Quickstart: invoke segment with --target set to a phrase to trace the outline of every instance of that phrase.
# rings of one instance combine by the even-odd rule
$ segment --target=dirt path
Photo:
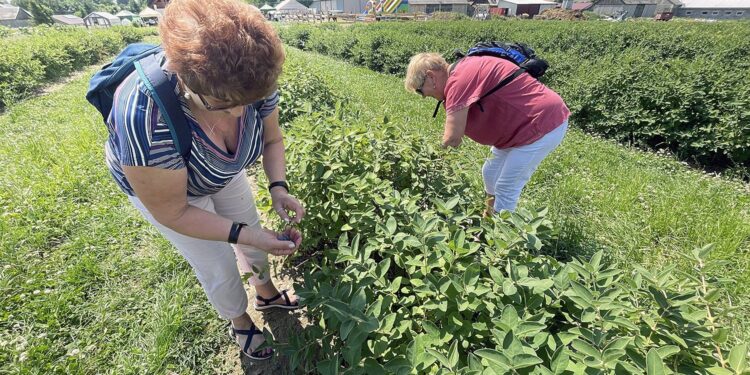
[[[255,311],[252,307],[252,303],[255,299],[255,290],[246,283],[245,287],[251,306],[247,309],[254,322],[270,331],[277,342],[286,342],[291,335],[299,334],[302,329],[310,324],[303,309],[295,312],[283,311],[279,309],[274,309],[264,312]],[[239,375],[244,374],[251,375],[262,374],[289,374],[293,373],[288,369],[288,358],[278,355],[271,360],[259,362],[252,361],[240,355],[239,347],[235,345],[227,345],[219,355],[224,365],[216,371],[223,374]],[[272,279],[279,290],[286,289],[293,290],[294,279],[288,273],[278,274],[274,271],[274,263],[283,261],[284,257],[268,256],[272,267]],[[250,174],[249,179],[254,191],[258,191],[254,176]],[[261,222],[266,222],[266,215],[261,211]]]

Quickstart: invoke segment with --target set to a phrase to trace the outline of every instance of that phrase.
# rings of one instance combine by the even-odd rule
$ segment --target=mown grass
[[[1,373],[53,374],[90,373],[134,374],[176,372],[211,373],[219,359],[212,357],[220,346],[229,344],[221,322],[209,305],[189,266],[165,241],[140,218],[111,180],[102,157],[106,130],[99,114],[83,99],[90,71],[57,92],[13,106],[0,119],[0,203],[3,211],[0,220],[0,353]]]
[[[750,338],[750,186],[740,182],[714,177],[692,169],[668,156],[661,156],[621,146],[613,142],[590,136],[574,129],[567,135],[563,145],[544,162],[525,190],[519,207],[549,207],[551,218],[560,231],[557,247],[561,257],[576,256],[586,257],[599,249],[604,249],[609,258],[626,268],[639,263],[655,270],[676,263],[681,271],[690,271],[690,265],[679,256],[710,243],[717,246],[711,257],[727,261],[727,267],[716,277],[729,277],[737,282],[725,284],[726,296],[724,303],[730,303],[740,308],[734,322],[736,339]],[[369,115],[375,127],[385,115],[393,121],[405,123],[408,131],[433,133],[436,145],[442,133],[443,114],[432,120],[434,100],[421,100],[418,96],[405,92],[400,78],[377,73],[320,55],[289,49],[289,60],[303,65],[322,76],[326,82],[350,102],[353,109]],[[488,150],[466,139],[458,152],[447,152],[446,156],[476,171],[472,183],[482,192],[481,167]]]

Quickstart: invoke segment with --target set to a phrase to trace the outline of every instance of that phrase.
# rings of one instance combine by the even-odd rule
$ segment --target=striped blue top
[[[184,160],[175,147],[168,127],[162,118],[158,107],[136,73],[132,73],[118,88],[114,96],[113,107],[107,121],[109,137],[105,145],[106,162],[112,175],[119,186],[127,195],[136,196],[123,172],[122,166],[138,166],[153,167],[174,170],[185,168]],[[236,175],[257,160],[263,152],[263,119],[272,113],[280,100],[277,91],[266,99],[257,112],[253,106],[246,106],[243,115],[238,119],[239,139],[235,154],[230,154],[217,147],[200,127],[182,97],[178,96],[192,132],[192,146],[187,170],[188,176],[187,192],[189,196],[202,196],[214,194],[223,188]],[[176,76],[168,73],[170,80],[174,85],[177,93]]]

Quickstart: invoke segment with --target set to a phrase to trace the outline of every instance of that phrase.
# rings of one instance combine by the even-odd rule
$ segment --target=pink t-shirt
[[[511,62],[500,58],[487,56],[465,57],[454,68],[449,75],[445,89],[445,104],[447,113],[455,112],[470,106],[464,135],[483,145],[492,145],[498,148],[508,148],[527,145],[536,141],[566,121],[571,113],[559,95],[528,74],[522,74],[505,86],[481,101],[482,112],[479,105],[475,105],[481,96],[488,92],[506,77],[510,75],[519,68]]]

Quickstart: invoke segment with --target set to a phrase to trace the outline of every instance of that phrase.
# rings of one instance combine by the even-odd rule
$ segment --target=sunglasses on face
[[[197,96],[202,104],[206,110],[211,111],[221,111],[230,109],[242,106],[243,105],[233,105],[235,104],[216,106],[212,105],[206,100],[204,96],[188,88],[185,84],[180,81],[180,86],[182,91],[188,92]]]
[[[201,94],[195,93],[201,102],[204,107],[209,111],[220,111],[238,107],[238,105],[229,105],[217,106],[213,106],[207,102],[207,101]]]
[[[426,83],[427,76],[425,76],[422,83],[419,87],[415,89],[415,93],[416,92],[422,96],[424,99],[425,95],[423,91],[423,88]]]
[[[415,92],[419,93],[424,99],[425,95],[422,90],[426,82],[427,77],[426,75],[422,83],[419,88],[415,88]],[[441,105],[444,101],[438,100],[434,111],[432,117],[434,118],[436,117]]]

